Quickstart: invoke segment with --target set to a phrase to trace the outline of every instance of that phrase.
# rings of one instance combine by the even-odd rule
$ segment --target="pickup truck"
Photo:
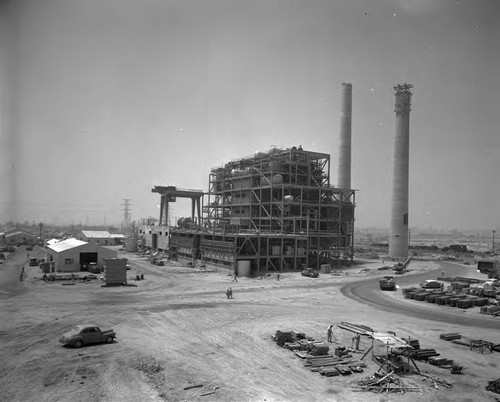
[[[116,337],[116,333],[111,329],[102,331],[98,326],[91,324],[76,325],[72,330],[65,333],[60,337],[59,342],[63,345],[78,348],[84,345],[100,343],[112,343]]]
[[[316,278],[320,275],[311,268],[305,268],[301,273],[302,276],[308,276],[306,277]]]

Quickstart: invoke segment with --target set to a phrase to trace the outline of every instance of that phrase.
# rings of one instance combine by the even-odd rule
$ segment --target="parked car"
[[[99,266],[96,262],[92,262],[88,264],[88,271],[92,273],[101,273],[102,270],[101,270]]]
[[[29,261],[29,266],[35,266],[39,265],[38,259],[36,258],[30,258]]]
[[[60,337],[59,342],[63,345],[78,348],[84,345],[102,343],[111,343],[115,340],[116,335],[113,329],[105,330],[101,330],[98,326],[91,324],[82,324],[74,327],[72,330],[65,333]]]
[[[442,290],[444,288],[444,284],[443,283],[436,280],[426,280],[422,282],[421,281],[420,285],[422,288],[427,289],[438,289]]]
[[[316,272],[311,268],[305,268],[301,273],[302,276],[312,277],[313,278],[319,277],[319,274]]]

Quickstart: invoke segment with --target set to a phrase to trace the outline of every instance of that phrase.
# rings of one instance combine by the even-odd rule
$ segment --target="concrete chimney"
[[[394,87],[396,97],[395,104],[396,122],[395,126],[394,161],[392,202],[391,215],[391,229],[389,243],[389,256],[395,258],[405,258],[408,256],[409,222],[408,210],[409,190],[409,119],[411,107],[411,89],[413,86],[409,84],[402,84]]]
[[[338,165],[338,180],[337,187],[347,189],[351,189],[351,138],[352,104],[352,84],[348,83],[342,83],[341,96],[340,134]]]

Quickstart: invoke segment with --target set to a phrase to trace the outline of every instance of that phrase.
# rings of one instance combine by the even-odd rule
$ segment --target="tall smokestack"
[[[351,132],[352,110],[352,84],[348,83],[342,83],[341,96],[340,134],[339,154],[338,163],[338,180],[337,187],[341,188],[350,189],[351,187]]]
[[[389,256],[396,258],[406,258],[408,254],[409,223],[408,216],[409,184],[409,121],[411,106],[411,89],[414,86],[406,83],[394,87],[396,97],[395,104],[396,121],[395,128],[394,162],[393,183],[391,218],[391,230],[389,244]]]

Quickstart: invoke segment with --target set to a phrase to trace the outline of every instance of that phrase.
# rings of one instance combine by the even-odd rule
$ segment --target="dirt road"
[[[364,273],[359,267],[343,272],[341,276],[323,275],[316,279],[302,277],[297,273],[281,274],[279,280],[274,274],[260,279],[241,278],[235,283],[225,270],[205,271],[176,264],[162,267],[152,266],[144,257],[127,253],[132,268],[129,282],[138,287],[103,288],[98,280],[67,285],[34,280],[41,276],[38,267],[26,267],[25,291],[17,294],[2,295],[0,345],[3,361],[0,370],[1,399],[9,401],[361,401],[495,400],[495,395],[484,390],[488,380],[496,379],[500,354],[477,354],[464,347],[439,340],[439,333],[456,332],[500,342],[500,329],[484,329],[445,324],[390,312],[345,297],[339,289],[368,276],[377,277],[377,263],[367,264]],[[467,368],[463,376],[452,376],[449,371],[422,363],[422,369],[455,383],[453,388],[435,388],[420,377],[404,379],[419,389],[415,392],[386,396],[354,391],[350,385],[376,371],[378,366],[368,358],[365,373],[342,377],[324,377],[305,368],[302,360],[273,342],[271,336],[278,330],[294,329],[318,340],[325,340],[327,325],[344,321],[367,325],[379,330],[393,330],[400,336],[420,339],[422,347],[435,348],[447,357],[463,363]],[[114,344],[70,349],[58,345],[58,336],[80,322],[92,322],[118,332],[117,340]],[[334,335],[337,342],[330,346],[351,346],[352,334],[335,326]],[[416,271],[429,269],[427,264],[412,263]],[[232,286],[234,299],[227,299],[224,292]],[[145,278],[141,281],[132,280],[141,272]],[[371,345],[362,343],[365,350]]]

